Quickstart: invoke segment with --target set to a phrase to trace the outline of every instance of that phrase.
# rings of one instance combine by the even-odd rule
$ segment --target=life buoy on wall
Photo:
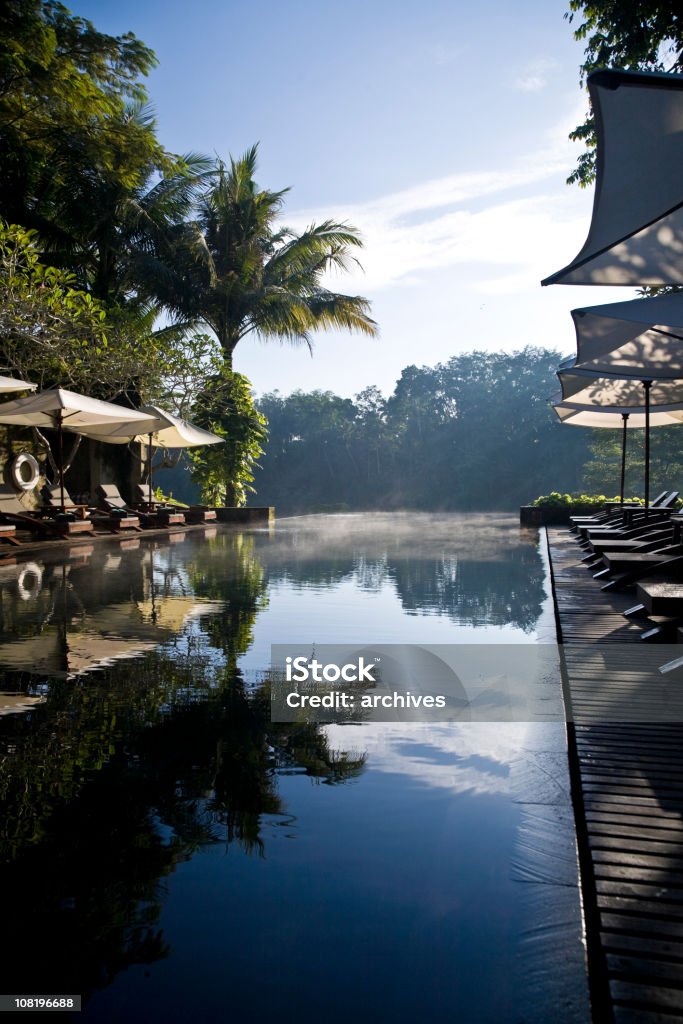
[[[16,456],[13,460],[10,466],[10,471],[12,482],[17,489],[27,492],[36,488],[40,478],[40,468],[38,462],[32,454],[24,452]]]
[[[17,588],[19,596],[23,602],[36,598],[41,591],[43,573],[41,568],[36,562],[29,562],[24,567],[18,577],[17,582]]]

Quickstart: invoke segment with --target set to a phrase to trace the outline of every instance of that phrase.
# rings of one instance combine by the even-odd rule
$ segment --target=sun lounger
[[[73,513],[87,519],[93,526],[105,529],[115,533],[129,529],[141,531],[140,522],[137,516],[116,515],[106,514],[96,509],[92,509],[87,505],[74,503],[66,490],[64,496],[64,511]],[[47,511],[62,510],[61,488],[57,486],[45,486],[41,492]]]
[[[159,524],[165,526],[169,525],[182,524],[186,522],[185,512],[176,506],[171,505],[161,502],[149,501],[149,490],[147,486],[139,484],[134,487],[136,496],[135,507],[142,510],[148,514],[157,517]]]
[[[19,546],[20,542],[16,537],[16,526],[8,523],[0,523],[0,541],[3,541],[12,545]]]
[[[31,531],[44,537],[69,536],[75,534],[92,532],[93,524],[86,521],[78,521],[68,514],[58,514],[51,516],[47,516],[43,513],[31,513],[20,502],[15,492],[4,486],[0,486],[0,523]]]
[[[199,523],[216,521],[216,512],[208,506],[197,504],[182,508],[155,502],[150,503],[148,487],[139,483],[136,487],[138,500],[137,504],[149,511],[157,511],[161,509],[182,514],[186,522],[194,524]]]
[[[642,510],[643,506],[628,504],[622,505],[616,502],[599,512],[592,515],[574,516],[570,517],[572,531],[576,532],[579,526],[598,525],[603,524],[610,525],[611,521],[619,518],[624,512],[634,510]],[[661,506],[665,500],[671,500],[668,491],[663,491],[650,502],[649,508],[654,509]],[[675,492],[676,498],[679,492]]]
[[[111,484],[98,485],[96,492],[101,507],[114,515],[138,517],[140,523],[146,528],[154,528],[165,527],[175,524],[184,524],[186,519],[182,515],[169,514],[164,510],[146,511],[142,509],[129,507],[116,486]]]
[[[587,548],[596,541],[602,540],[635,538],[644,535],[657,529],[665,527],[670,521],[672,514],[671,512],[660,511],[646,518],[640,518],[631,524],[609,528],[605,527],[580,528],[581,537],[579,544]]]
[[[628,560],[627,556],[623,556],[622,569],[615,577],[604,584],[600,589],[607,591],[622,589],[634,585],[642,579],[651,576],[683,577],[683,547],[680,546],[676,549],[669,549],[668,553],[656,552],[658,562],[646,555]],[[601,574],[596,574],[596,578],[606,575],[610,570],[606,570]]]
[[[596,531],[601,531],[608,535],[617,532],[628,530],[634,530],[642,527],[646,528],[650,525],[673,514],[673,507],[679,495],[679,491],[674,491],[667,494],[655,508],[652,504],[647,511],[641,506],[626,509],[623,516],[613,517],[609,520],[598,523],[585,522],[576,524],[576,531],[584,542],[589,536],[593,537]]]

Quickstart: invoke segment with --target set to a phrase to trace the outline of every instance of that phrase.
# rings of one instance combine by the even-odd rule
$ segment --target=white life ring
[[[36,598],[40,592],[42,585],[42,581],[43,575],[41,567],[35,562],[29,562],[24,567],[18,577],[17,582],[17,588],[19,596],[22,601],[28,601]]]
[[[36,488],[40,478],[40,468],[38,462],[32,454],[24,452],[16,456],[13,460],[10,467],[11,478],[14,485],[17,489],[27,492]]]

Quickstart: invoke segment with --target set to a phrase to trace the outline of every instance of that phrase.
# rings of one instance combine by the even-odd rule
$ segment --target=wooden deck
[[[559,639],[562,643],[565,698],[572,721],[568,728],[587,936],[589,971],[595,1021],[623,1024],[683,1024],[683,675],[676,672],[665,678],[656,670],[657,646],[641,644],[639,626],[623,618],[623,611],[637,602],[633,592],[605,594],[580,561],[583,552],[565,527],[547,529]]]

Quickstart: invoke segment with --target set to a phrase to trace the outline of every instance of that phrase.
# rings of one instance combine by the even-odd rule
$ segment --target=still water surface
[[[249,1020],[443,1022],[588,1021],[572,812],[569,800],[564,729],[558,723],[367,723],[335,726],[272,724],[264,678],[272,643],[537,643],[554,639],[544,555],[535,532],[521,531],[512,517],[398,515],[295,517],[269,531],[217,529],[165,538],[73,548],[68,557],[0,567],[0,883],[4,908],[0,956],[3,992],[83,993],[82,1022],[245,1022]]]

